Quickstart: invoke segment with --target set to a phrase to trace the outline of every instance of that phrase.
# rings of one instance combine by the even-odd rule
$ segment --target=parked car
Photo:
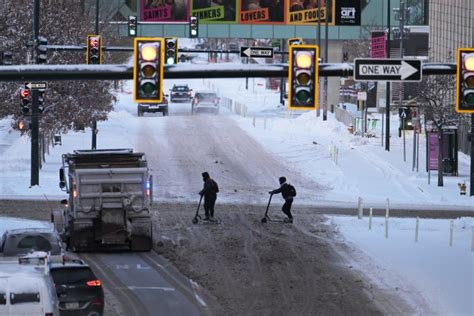
[[[22,257],[18,258],[14,261],[9,262],[5,261],[0,262],[0,315],[36,315],[59,316],[58,301],[57,296],[53,282],[49,273],[48,262],[48,254],[44,252],[34,252]]]
[[[192,94],[191,96],[192,89],[190,89],[188,85],[174,85],[172,89],[170,89],[170,101],[173,102],[191,102],[192,100]]]
[[[59,303],[58,305],[61,316],[74,315],[103,315],[104,307],[104,294],[101,281],[97,278],[92,270],[86,263],[79,259],[67,259],[60,263],[56,262],[50,264],[50,273],[55,285]]]
[[[152,113],[160,112],[164,115],[162,116],[167,116],[168,114],[168,101],[166,97],[164,95],[161,103],[139,103],[137,109],[137,115],[139,116],[143,116],[143,113],[147,112]]]
[[[64,253],[64,250],[60,236],[53,228],[24,228],[22,229],[14,229],[5,231],[0,240],[0,252],[3,260],[13,257],[18,257],[26,255],[33,251],[40,251],[49,252],[50,254],[49,261],[56,261],[60,262]]]
[[[192,113],[208,113],[219,114],[219,103],[220,99],[216,96],[218,95],[213,91],[196,91],[192,103]]]

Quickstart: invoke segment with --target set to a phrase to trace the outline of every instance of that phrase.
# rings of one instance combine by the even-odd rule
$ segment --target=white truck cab
[[[59,310],[57,304],[57,297],[54,285],[49,273],[48,258],[48,254],[44,252],[34,252],[24,257],[20,257],[17,262],[0,262],[0,315],[17,316],[41,315],[42,316],[59,316]]]

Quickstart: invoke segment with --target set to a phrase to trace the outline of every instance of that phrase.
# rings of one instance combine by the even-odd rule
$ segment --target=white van
[[[49,268],[47,262],[47,258],[29,257],[24,257],[15,262],[0,262],[0,315],[17,316],[59,316],[59,311],[57,305],[57,297],[54,285],[49,274]]]

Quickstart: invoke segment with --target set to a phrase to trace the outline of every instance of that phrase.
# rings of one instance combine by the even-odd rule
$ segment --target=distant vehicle
[[[192,103],[192,113],[208,113],[219,114],[219,104],[220,100],[217,95],[214,91],[196,91]]]
[[[0,262],[0,315],[8,316],[29,315],[59,316],[58,301],[54,285],[49,273],[48,262],[48,255],[44,252],[35,252],[24,257],[18,258],[16,262]]]
[[[4,258],[3,259],[10,257],[18,257],[26,255],[32,251],[40,251],[49,252],[50,254],[49,261],[61,261],[64,253],[60,236],[53,228],[25,228],[23,229],[17,229],[7,230],[2,236],[0,240],[0,251]]]
[[[59,302],[58,305],[61,316],[76,315],[103,315],[104,307],[104,293],[101,281],[95,275],[91,268],[81,260],[77,259],[71,259],[58,263],[50,264],[50,273],[54,283]]]
[[[166,97],[167,96],[163,96],[163,99],[161,103],[139,103],[137,109],[137,115],[139,116],[143,116],[143,113],[147,112],[150,113],[162,112],[163,116],[167,116],[168,114],[168,101]]]
[[[133,251],[149,251],[152,246],[152,225],[150,211],[152,203],[153,189],[152,176],[144,153],[135,152],[131,149],[104,149],[100,150],[77,150],[62,156],[63,164],[59,171],[60,181],[60,188],[69,194],[69,199],[60,201],[66,206],[63,213],[53,213],[53,221],[57,227],[64,225],[64,231],[60,232],[69,248],[73,251],[121,249],[127,248]]]
[[[170,101],[172,102],[176,102],[180,101],[185,102],[191,102],[192,100],[192,94],[191,96],[192,89],[190,89],[188,85],[174,85],[170,91]]]

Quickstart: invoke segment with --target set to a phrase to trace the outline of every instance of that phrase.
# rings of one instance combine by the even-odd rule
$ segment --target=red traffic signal
[[[102,62],[102,47],[101,36],[99,35],[88,35],[87,38],[87,64],[101,64]]]
[[[20,92],[20,97],[23,99],[28,98],[30,95],[30,90],[28,89],[21,89]]]

